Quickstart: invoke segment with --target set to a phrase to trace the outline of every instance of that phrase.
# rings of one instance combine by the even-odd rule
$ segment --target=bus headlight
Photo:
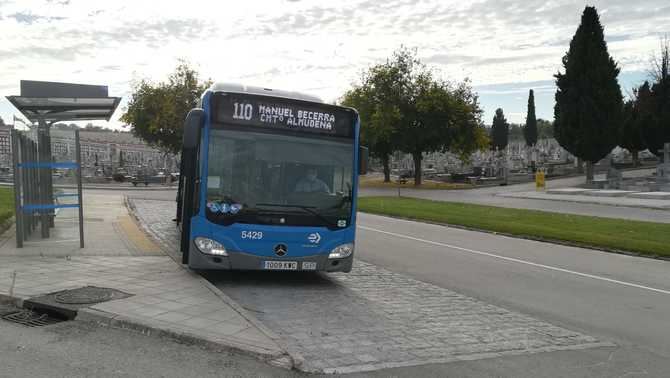
[[[205,254],[211,255],[222,256],[228,256],[228,255],[224,246],[218,242],[214,240],[207,238],[200,237],[196,237],[194,241],[196,246],[199,251]]]
[[[346,243],[348,244],[343,244],[336,247],[331,251],[329,255],[329,259],[333,259],[344,258],[349,257],[354,251],[354,244],[352,243]]]

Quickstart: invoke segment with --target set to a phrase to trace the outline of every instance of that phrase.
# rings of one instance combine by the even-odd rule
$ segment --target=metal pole
[[[26,204],[32,204],[30,194],[32,185],[30,183],[30,176],[34,171],[31,169],[26,169],[25,167],[21,169],[20,176],[17,176],[20,180],[21,191],[20,189],[19,193],[21,197],[22,206]],[[29,162],[33,161],[30,157],[30,145],[26,136],[17,132],[18,156],[19,162]],[[27,241],[31,231],[32,215],[27,215],[21,210],[21,217],[23,241]]]
[[[52,173],[52,169],[50,166],[48,169],[47,179],[48,187],[47,192],[48,196],[47,200],[49,205],[54,205],[53,177]],[[48,159],[48,163],[53,163],[53,159],[52,155],[50,129],[53,122],[48,125],[45,133],[46,141],[46,150]],[[55,226],[55,209],[48,209],[49,217],[49,227],[52,228]]]
[[[31,169],[25,170],[25,167],[21,175],[21,195],[23,204],[28,204],[33,203],[31,197],[31,189],[30,180],[33,170]],[[18,139],[17,143],[19,144],[21,149],[19,157],[22,162],[34,161],[30,157],[31,145],[30,141],[23,135],[17,133]],[[32,215],[21,214],[22,216],[23,239],[26,241],[31,231]]]
[[[76,164],[77,162],[77,180],[78,198],[79,222],[80,244],[80,248],[84,248],[83,217],[83,208],[82,185],[81,162],[79,130],[75,130]]]
[[[21,201],[21,186],[19,162],[19,155],[20,151],[19,148],[18,133],[16,129],[12,129],[11,134],[12,152],[14,168],[14,174],[13,178],[14,184],[15,213],[16,235],[16,244],[17,248],[23,248],[23,223]]]
[[[44,120],[40,120],[38,128],[38,163],[47,163],[49,159],[48,159],[46,146],[47,140],[46,135],[46,130],[47,126]],[[39,198],[40,196],[39,205],[48,205],[48,182],[47,175],[49,175],[50,169],[42,167],[38,168],[39,174]],[[50,222],[48,213],[46,209],[40,209],[40,215],[41,237],[44,238],[49,238],[49,226]]]
[[[28,204],[33,204],[35,203],[32,197],[32,193],[34,189],[34,185],[31,179],[35,173],[33,169],[28,169],[24,168],[21,173],[22,193],[22,201],[23,205]],[[25,135],[20,135],[18,138],[21,150],[20,158],[22,162],[31,162],[35,161],[32,157],[32,149],[33,145],[31,140]],[[24,241],[27,241],[34,227],[32,226],[34,219],[32,213],[26,214],[22,212],[23,236]]]
[[[28,192],[30,200],[29,203],[33,204],[38,203],[38,195],[39,191],[38,180],[39,170],[31,169],[27,171],[30,174],[27,177],[28,182],[30,183]],[[37,157],[37,145],[35,141],[24,136],[23,138],[26,144],[28,144],[30,147],[28,151],[28,161],[34,162],[38,160]],[[36,229],[38,220],[32,212],[31,212],[29,217],[30,221],[30,228],[29,233],[32,234]],[[27,237],[27,234],[23,236]]]

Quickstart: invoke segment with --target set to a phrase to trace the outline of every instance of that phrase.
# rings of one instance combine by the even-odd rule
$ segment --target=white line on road
[[[556,271],[575,275],[622,285],[670,295],[670,291],[617,280],[604,277],[570,270],[543,264],[536,263],[519,259],[471,249],[461,247],[444,243],[427,240],[410,236],[359,225],[358,228],[366,230],[394,236],[400,238],[416,241],[437,246],[444,247],[461,251],[500,259]]]

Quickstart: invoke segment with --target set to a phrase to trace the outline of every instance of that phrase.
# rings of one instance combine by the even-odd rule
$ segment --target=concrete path
[[[32,297],[87,286],[113,288],[131,295],[127,298],[100,303],[79,311],[78,319],[85,319],[123,327],[130,327],[148,332],[157,332],[210,345],[223,346],[248,353],[278,365],[290,367],[294,363],[278,343],[275,335],[259,323],[237,304],[198,275],[180,266],[138,228],[126,209],[123,196],[107,194],[102,195],[86,192],[84,196],[86,249],[78,249],[76,214],[59,212],[51,239],[40,240],[33,237],[22,250],[16,248],[12,229],[5,233],[0,241],[0,297],[13,298],[19,302]]]
[[[595,195],[599,191],[587,192],[583,194],[561,194],[557,192],[552,193],[532,191],[525,192],[501,193],[497,196],[508,198],[526,199],[563,202],[585,204],[591,204],[620,207],[624,207],[642,209],[648,209],[663,210],[668,212],[667,216],[670,220],[670,199],[638,198],[635,197],[636,192],[619,193],[615,193],[611,196],[599,196]]]

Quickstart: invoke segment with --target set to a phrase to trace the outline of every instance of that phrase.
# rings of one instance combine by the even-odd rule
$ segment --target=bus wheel
[[[182,253],[182,264],[188,264],[190,251],[189,250],[189,244],[188,235],[187,235],[183,232],[183,228],[182,227],[181,238],[181,246],[187,246],[184,248],[180,248]],[[188,240],[183,240],[185,238]]]

